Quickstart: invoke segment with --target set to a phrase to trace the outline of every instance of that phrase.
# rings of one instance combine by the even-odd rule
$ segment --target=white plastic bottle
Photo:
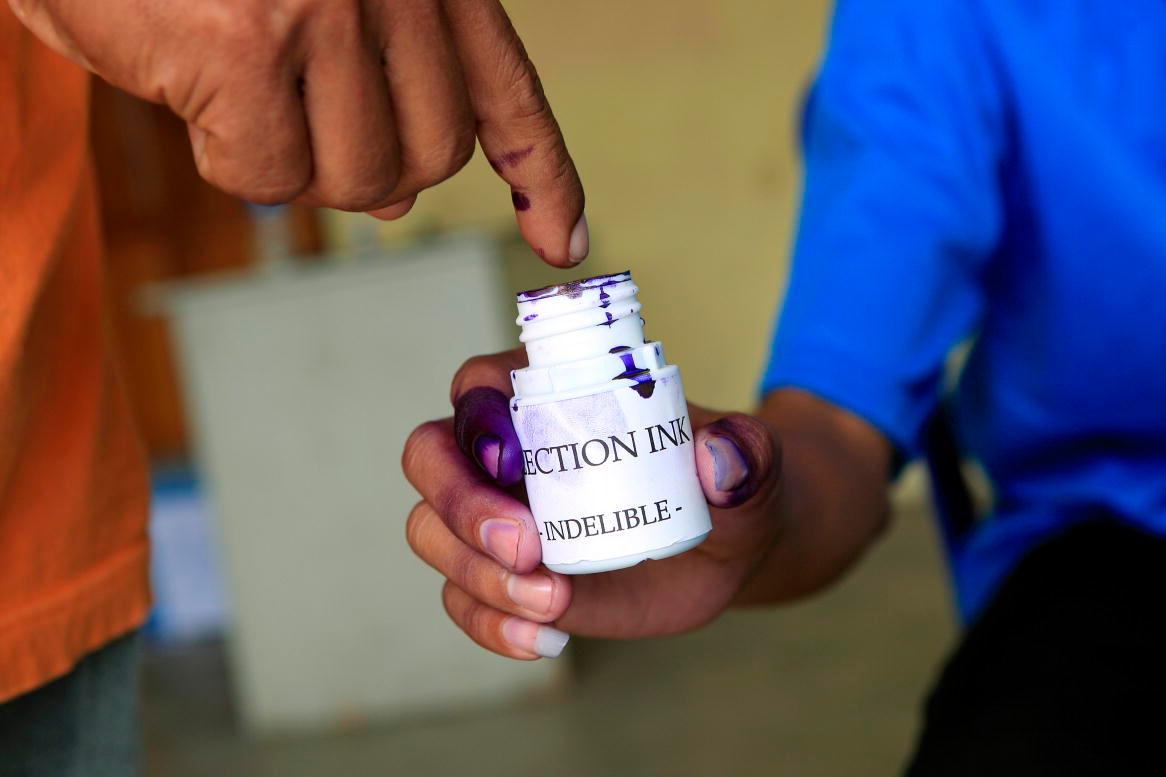
[[[696,472],[693,433],[678,367],[665,363],[661,342],[645,342],[636,287],[629,271],[518,293],[517,304],[529,366],[513,372],[512,420],[523,448],[524,477],[529,501],[540,533],[543,561],[550,570],[566,574],[587,574],[624,568],[648,559],[661,559],[687,551],[706,539],[712,524]]]

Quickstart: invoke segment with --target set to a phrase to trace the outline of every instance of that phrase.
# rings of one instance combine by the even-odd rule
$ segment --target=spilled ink
[[[654,392],[655,382],[651,377],[649,369],[641,368],[636,365],[634,359],[634,354],[625,351],[631,350],[624,346],[620,346],[610,351],[614,354],[618,354],[625,368],[622,372],[613,377],[612,380],[629,379],[636,383],[632,387],[642,398],[650,398]]]

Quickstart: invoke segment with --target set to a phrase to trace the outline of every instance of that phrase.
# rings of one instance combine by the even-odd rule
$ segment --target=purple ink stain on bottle
[[[538,317],[538,313],[533,313],[527,315],[523,317],[523,321],[526,322],[532,321]]]
[[[520,292],[517,296],[518,302],[529,302],[560,295],[573,299],[579,298],[584,290],[598,287],[601,292],[601,299],[605,296],[611,296],[606,294],[605,287],[631,281],[630,270],[621,272],[596,276],[562,284],[547,286]]]
[[[528,197],[523,193],[517,190],[512,190],[512,202],[516,211],[525,211],[531,208],[531,203]]]
[[[629,379],[636,383],[631,388],[644,398],[650,398],[654,393],[655,381],[651,378],[649,369],[641,368],[636,365],[633,353],[620,352],[619,356],[626,370],[612,378],[612,380]],[[612,353],[617,352],[613,349]]]

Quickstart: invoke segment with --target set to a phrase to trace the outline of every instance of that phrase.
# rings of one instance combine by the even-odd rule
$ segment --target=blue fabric
[[[807,101],[803,130],[806,171],[804,199],[790,283],[763,383],[765,392],[785,385],[806,388],[870,420],[907,459],[924,454],[924,431],[942,396],[950,391],[959,448],[982,463],[994,487],[994,512],[948,547],[960,611],[971,620],[1024,553],[1085,515],[1104,510],[1158,535],[1166,533],[1166,4],[1155,0],[839,0],[826,59]],[[962,342],[972,345],[956,386],[944,381],[947,357]]]

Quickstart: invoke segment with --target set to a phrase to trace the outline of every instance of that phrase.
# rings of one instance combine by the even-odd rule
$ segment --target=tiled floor
[[[816,601],[779,611],[733,613],[707,629],[680,639],[636,643],[578,641],[575,651],[578,683],[560,698],[502,710],[481,710],[449,718],[394,722],[308,737],[248,742],[235,733],[221,649],[213,645],[148,658],[146,681],[147,739],[150,777],[302,777],[555,775],[565,777],[773,775],[823,777],[897,774],[912,742],[921,697],[953,633],[945,580],[928,516],[916,509],[902,511],[893,529],[855,574]]]

